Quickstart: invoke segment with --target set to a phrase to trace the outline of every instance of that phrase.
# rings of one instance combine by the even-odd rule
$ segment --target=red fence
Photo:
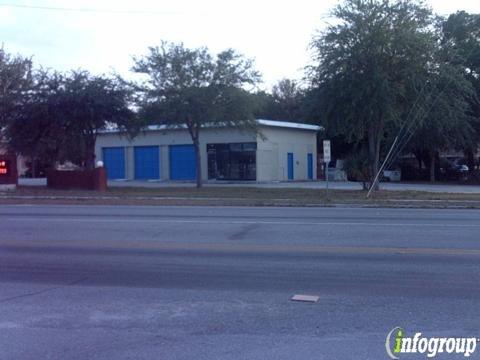
[[[46,171],[47,179],[47,187],[58,189],[79,189],[90,190],[105,191],[107,188],[107,177],[105,168],[102,167],[91,170],[72,171],[48,170]]]

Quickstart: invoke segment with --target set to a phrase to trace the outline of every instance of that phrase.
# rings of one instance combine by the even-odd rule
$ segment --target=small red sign
[[[0,160],[0,176],[4,176],[9,174],[9,165],[8,161],[4,160]]]

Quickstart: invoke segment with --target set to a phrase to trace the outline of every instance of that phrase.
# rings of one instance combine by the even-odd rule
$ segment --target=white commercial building
[[[257,119],[259,132],[221,127],[203,128],[200,132],[202,180],[244,180],[264,182],[273,181],[316,180],[317,150],[317,132],[322,128],[313,125]],[[96,146],[96,158],[104,162],[109,179],[148,180],[195,180],[196,166],[194,149],[191,138],[186,128],[168,128],[164,126],[150,126],[131,140],[126,134],[118,131],[106,131],[98,135]]]

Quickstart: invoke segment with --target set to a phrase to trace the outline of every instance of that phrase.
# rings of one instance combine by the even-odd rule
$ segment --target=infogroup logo
[[[387,335],[385,344],[387,353],[390,358],[395,360],[399,359],[400,354],[417,354],[422,355],[426,354],[428,358],[433,358],[440,354],[460,354],[468,358],[475,352],[477,345],[480,340],[475,337],[465,338],[458,338],[452,337],[448,338],[432,337],[429,338],[423,337],[421,332],[417,332],[411,337],[406,337],[404,329],[395,326]]]

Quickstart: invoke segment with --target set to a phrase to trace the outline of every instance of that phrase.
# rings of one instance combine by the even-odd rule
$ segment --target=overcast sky
[[[309,61],[308,45],[315,31],[325,26],[329,11],[337,0],[302,0],[280,1],[246,0],[238,1],[214,0],[155,0],[81,0],[0,0],[0,4],[81,9],[84,11],[47,10],[16,7],[0,6],[0,27],[1,39],[7,51],[33,57],[35,64],[60,70],[66,70],[82,68],[97,73],[108,73],[114,70],[127,77],[132,63],[132,56],[145,54],[148,46],[158,45],[161,40],[184,42],[187,47],[208,46],[214,53],[230,47],[256,60],[256,68],[262,72],[266,89],[283,77],[302,78],[302,69]],[[447,14],[463,9],[472,12],[480,12],[480,0],[429,0],[436,13]]]

